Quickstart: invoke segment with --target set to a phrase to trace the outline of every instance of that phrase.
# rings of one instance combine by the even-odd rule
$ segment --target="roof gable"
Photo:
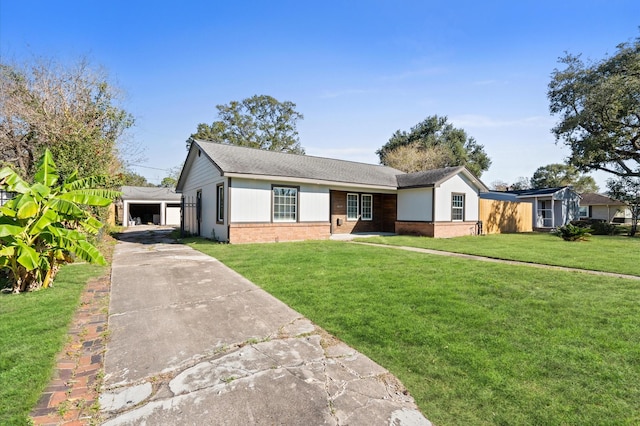
[[[449,167],[424,171],[406,174],[397,175],[398,189],[404,189],[424,187],[436,187],[456,175],[461,174],[463,175],[477,187],[479,191],[488,191],[488,188],[465,167],[463,166],[456,167]]]

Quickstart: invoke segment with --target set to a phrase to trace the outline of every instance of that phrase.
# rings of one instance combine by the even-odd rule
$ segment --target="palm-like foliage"
[[[55,164],[50,153],[47,149],[39,161],[33,184],[28,184],[15,171],[7,167],[0,170],[0,189],[17,194],[0,209],[0,267],[8,273],[12,288],[15,293],[47,287],[51,284],[61,264],[73,262],[77,258],[91,263],[106,264],[105,260],[96,247],[87,240],[87,234],[96,234],[103,225],[91,213],[88,207],[101,207],[108,206],[119,192],[99,188],[104,184],[104,178],[94,177],[79,179],[76,172],[60,183]]]

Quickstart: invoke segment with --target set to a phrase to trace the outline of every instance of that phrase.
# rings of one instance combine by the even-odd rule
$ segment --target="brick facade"
[[[476,222],[409,222],[399,221],[395,223],[395,233],[402,235],[418,235],[437,238],[448,238],[469,235],[475,235],[476,231]]]
[[[328,239],[330,236],[330,229],[331,225],[327,222],[305,222],[301,223],[237,223],[229,225],[229,243],[235,244],[248,243],[255,243],[287,241],[316,240]]]
[[[331,223],[331,231],[335,234],[346,234],[364,232],[394,232],[395,228],[397,195],[393,194],[357,193],[358,195],[365,194],[371,194],[373,197],[373,211],[372,220],[347,220],[347,192],[341,191],[331,191],[331,205],[330,209]]]

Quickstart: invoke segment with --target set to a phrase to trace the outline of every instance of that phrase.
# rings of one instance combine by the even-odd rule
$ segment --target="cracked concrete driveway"
[[[114,251],[109,324],[110,337],[105,358],[105,378],[100,400],[105,425],[410,425],[430,425],[400,382],[386,370],[358,352],[329,335],[293,310],[219,262],[184,245],[174,244],[167,237],[170,229],[133,227],[123,234]]]

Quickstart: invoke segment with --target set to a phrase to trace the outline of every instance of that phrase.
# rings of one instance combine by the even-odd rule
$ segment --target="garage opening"
[[[159,225],[161,220],[160,211],[160,204],[129,204],[129,215],[131,219],[137,224],[150,224]]]

